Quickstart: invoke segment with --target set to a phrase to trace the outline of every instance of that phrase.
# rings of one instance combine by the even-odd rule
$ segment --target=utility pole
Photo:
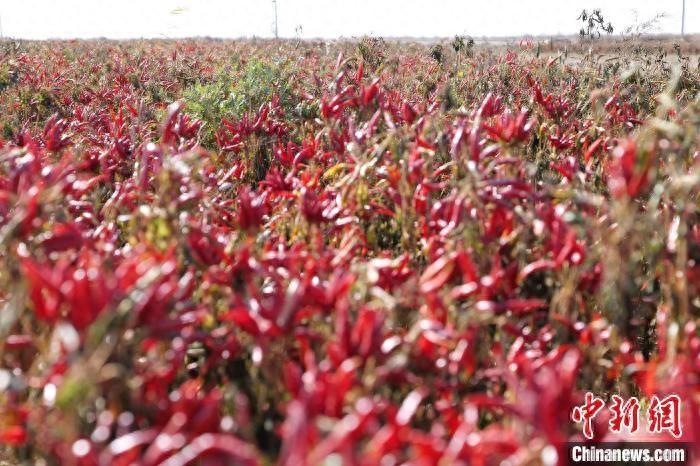
[[[683,37],[685,34],[685,4],[686,4],[685,0],[682,0],[682,21],[681,36]]]
[[[278,17],[277,0],[272,0],[272,1],[274,8],[274,29],[275,39],[278,39]]]

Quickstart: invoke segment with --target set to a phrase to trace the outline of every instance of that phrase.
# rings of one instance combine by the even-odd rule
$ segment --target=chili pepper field
[[[612,395],[640,400],[642,420],[653,397],[680,397],[682,434],[640,432],[647,439],[693,442],[700,436],[700,106],[700,71],[682,46],[658,59],[659,49],[628,46],[599,53],[577,44],[565,52],[527,40],[493,47],[446,41],[437,45],[366,38],[346,41],[197,40],[0,42],[0,465],[365,465],[565,465],[567,441],[583,441],[582,425],[570,415],[590,391],[607,403]],[[612,431],[607,413],[593,419],[594,440],[619,440],[632,434]]]

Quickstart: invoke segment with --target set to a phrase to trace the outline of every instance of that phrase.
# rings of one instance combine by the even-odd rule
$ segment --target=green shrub
[[[288,73],[283,63],[266,62],[256,58],[249,61],[239,70],[220,71],[211,82],[198,82],[185,90],[184,97],[187,113],[205,122],[202,143],[205,147],[213,147],[215,143],[214,128],[218,127],[222,118],[240,118],[247,113],[254,113],[264,104],[270,101],[274,94],[278,94],[283,108],[287,111],[293,108],[292,89]]]

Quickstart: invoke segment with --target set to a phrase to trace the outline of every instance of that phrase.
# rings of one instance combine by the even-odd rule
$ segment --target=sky
[[[372,35],[388,37],[449,37],[458,34],[490,37],[532,35],[577,34],[579,27],[576,18],[582,9],[599,7],[618,31],[651,18],[660,13],[666,14],[656,32],[680,32],[682,0],[600,0],[596,2],[585,0],[439,0],[428,1],[407,0],[278,0],[278,29],[280,37],[324,38],[353,37]],[[244,37],[273,37],[274,9],[270,0],[0,0],[0,23],[3,36],[30,39],[69,38],[168,38],[202,36],[229,38]],[[700,33],[700,0],[686,0],[686,32]]]

